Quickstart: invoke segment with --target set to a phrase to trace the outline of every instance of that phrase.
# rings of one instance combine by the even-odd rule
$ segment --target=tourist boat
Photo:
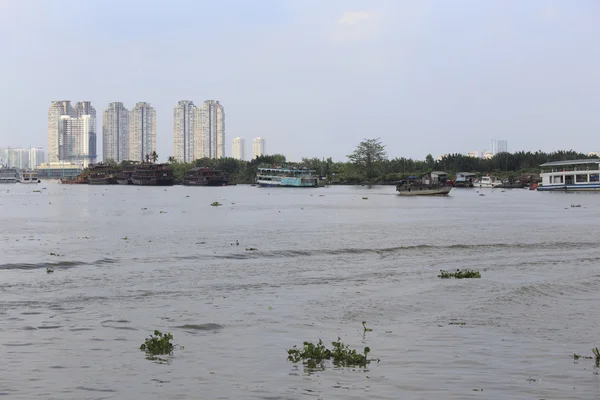
[[[32,170],[23,170],[25,171],[21,171],[20,178],[20,183],[25,184],[39,183],[40,181],[37,176],[37,172]]]
[[[486,175],[488,176],[483,176],[473,183],[475,187],[486,188],[494,188],[499,186],[502,182],[495,177],[494,176]]]
[[[542,172],[540,173],[541,181],[537,187],[537,191],[600,191],[600,159],[594,159],[572,160],[549,162],[540,165]]]
[[[0,166],[0,183],[16,183],[18,180],[18,174],[16,169],[14,168],[1,168]]]
[[[396,186],[396,190],[400,196],[425,196],[448,195],[453,187],[447,185],[447,176],[444,172],[435,171],[424,175],[421,179],[420,179],[415,176],[409,176],[408,179],[399,181]]]
[[[91,165],[89,168],[89,173],[88,177],[90,185],[100,185],[117,184],[117,173],[116,168],[112,166],[107,164],[99,163],[100,164]]]
[[[133,185],[132,174],[133,176],[134,170],[126,170],[119,172],[117,175],[117,183],[121,185]]]
[[[223,171],[215,169],[204,167],[194,167],[187,171],[183,179],[182,184],[186,186],[224,186],[228,184],[228,179],[226,175]]]
[[[501,182],[500,185],[497,185],[496,188],[507,189],[526,188],[527,185],[523,182],[519,180],[512,180],[508,179]]]
[[[174,183],[174,176],[171,167],[167,164],[160,164],[142,163],[134,167],[134,171],[131,178],[134,185],[153,186],[172,186]]]
[[[304,168],[294,168],[272,167],[270,168],[258,168],[257,171],[256,182],[259,187],[312,187],[310,188],[318,187],[318,176],[315,175],[315,171]]]
[[[77,177],[72,177],[64,178],[60,179],[60,183],[63,184],[89,184],[89,179],[85,176],[78,175]]]

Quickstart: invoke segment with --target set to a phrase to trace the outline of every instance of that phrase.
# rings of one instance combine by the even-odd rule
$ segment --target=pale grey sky
[[[509,151],[574,149],[586,152],[600,150],[596,137],[600,131],[600,2],[592,0],[476,0],[462,1],[440,0],[168,0],[0,0],[0,146],[46,146],[47,108],[51,100],[92,101],[98,112],[97,132],[101,132],[101,113],[110,101],[122,101],[129,109],[138,101],[150,101],[157,110],[158,152],[163,160],[172,154],[172,110],[178,100],[219,100],[226,110],[227,154],[231,155],[232,138],[245,137],[248,154],[253,136],[266,137],[268,153],[278,152],[293,157],[331,157],[341,161],[363,137],[381,137],[391,157],[402,156],[423,159],[426,155],[487,149],[491,139],[508,139]]]

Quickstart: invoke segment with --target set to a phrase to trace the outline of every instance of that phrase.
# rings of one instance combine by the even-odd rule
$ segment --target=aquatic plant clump
[[[444,270],[440,270],[440,275],[439,273],[438,277],[444,279],[454,278],[458,279],[475,278],[481,278],[481,275],[479,271],[470,270],[470,269],[463,270],[457,269],[457,271],[455,272],[449,272]]]
[[[212,203],[211,202],[211,206],[217,207],[218,206],[222,206],[222,204],[217,201],[216,201]]]
[[[146,338],[144,343],[140,346],[140,350],[145,351],[149,356],[164,355],[170,354],[173,352],[174,346],[171,342],[173,339],[173,335],[170,333],[166,333],[164,334],[157,330],[155,330],[153,335],[148,338]]]
[[[295,363],[301,362],[306,366],[310,368],[315,368],[320,365],[321,367],[325,361],[331,360],[334,366],[339,367],[366,367],[373,359],[367,358],[370,351],[370,347],[365,347],[362,353],[358,353],[355,349],[351,349],[341,341],[338,336],[338,341],[332,342],[332,348],[328,349],[321,340],[316,344],[309,342],[304,342],[302,348],[298,348],[294,345],[292,349],[287,350],[288,356],[288,361]]]

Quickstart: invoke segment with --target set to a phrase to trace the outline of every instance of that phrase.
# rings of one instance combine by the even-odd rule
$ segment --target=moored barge
[[[144,163],[136,166],[135,167],[131,178],[134,185],[149,186],[172,186],[174,183],[174,176],[171,167],[167,164],[152,164]]]
[[[228,184],[228,179],[226,175],[223,171],[215,169],[204,167],[194,167],[187,171],[184,177],[182,184],[186,186],[224,186]]]

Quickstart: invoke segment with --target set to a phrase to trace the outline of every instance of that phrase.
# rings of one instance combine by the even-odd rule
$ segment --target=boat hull
[[[133,179],[133,185],[144,186],[173,186],[174,184],[174,179],[170,178],[172,179],[149,179],[147,180]]]
[[[562,192],[569,191],[573,192],[578,191],[600,191],[600,184],[578,184],[568,185],[547,185],[546,186],[538,185],[536,189],[538,191],[558,191]]]
[[[120,185],[133,185],[133,183],[131,179],[117,179],[117,183]]]
[[[110,177],[108,178],[90,178],[88,183],[91,185],[112,185],[117,184],[117,182],[116,178],[112,178]]]
[[[426,188],[416,188],[412,188],[404,190],[398,190],[398,195],[403,196],[441,196],[448,195],[453,187],[448,187],[430,188],[432,189]]]

